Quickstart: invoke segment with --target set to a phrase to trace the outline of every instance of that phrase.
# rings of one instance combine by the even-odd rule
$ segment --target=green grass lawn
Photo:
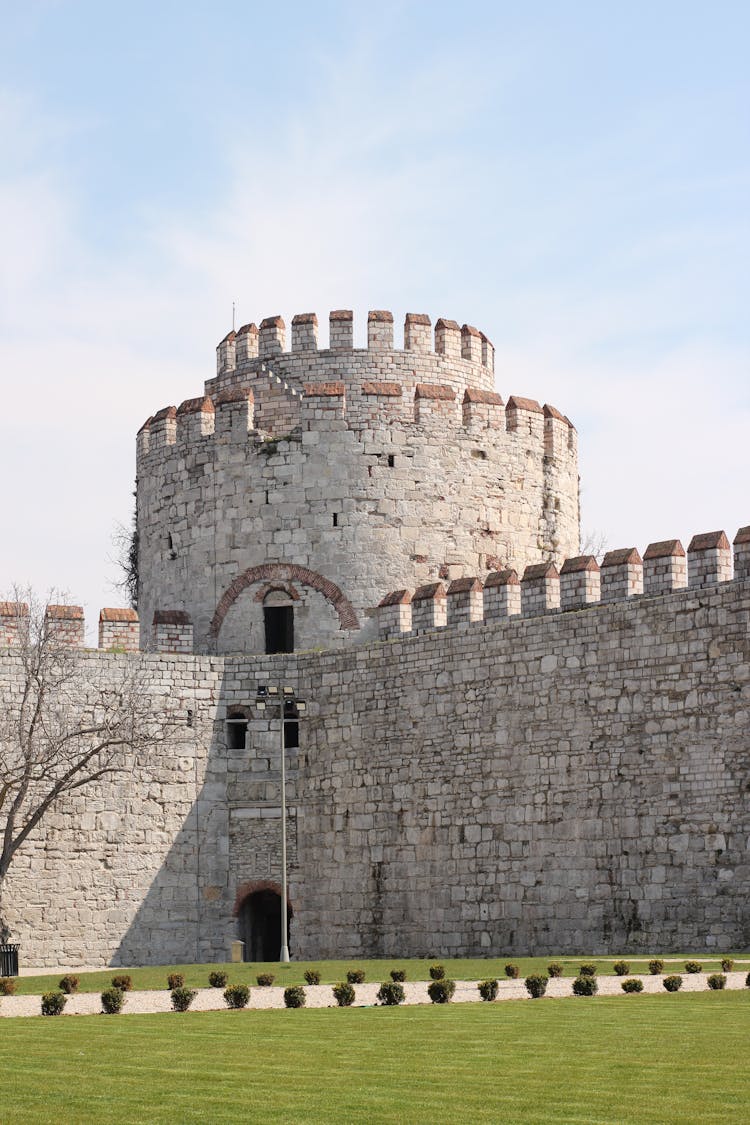
[[[166,989],[168,973],[182,972],[188,987],[208,987],[208,973],[214,969],[222,969],[228,972],[230,982],[255,985],[258,972],[273,972],[276,985],[304,984],[304,971],[310,967],[321,972],[321,982],[331,984],[344,979],[348,969],[359,967],[366,969],[366,981],[379,982],[388,979],[391,968],[406,969],[408,980],[429,980],[429,967],[435,960],[392,959],[383,960],[358,960],[307,962],[293,962],[287,965],[253,963],[210,965],[200,964],[147,967],[128,969],[109,968],[95,973],[80,973],[80,991],[99,991],[109,986],[113,975],[125,973],[131,975],[134,989]],[[570,957],[465,959],[435,959],[446,967],[446,975],[459,980],[477,980],[489,977],[505,978],[504,964],[511,962],[519,966],[521,979],[533,972],[546,972],[546,966],[552,961],[559,961],[564,967],[564,976],[575,977],[582,963],[596,963],[600,975],[611,975],[613,962],[623,959],[629,963],[631,974],[647,974],[649,957],[590,957],[583,955],[575,958]],[[37,994],[57,987],[61,974],[17,978],[17,995]],[[685,959],[698,959],[706,972],[719,972],[721,954],[710,957],[687,955],[664,955],[665,972],[678,972],[683,968]],[[732,954],[737,962],[736,969],[750,970],[750,954]],[[670,960],[679,961],[676,965],[669,965]]]
[[[689,1123],[740,1122],[750,1120],[750,1083],[745,1057],[750,1035],[750,991],[429,1007],[251,1011],[136,1016],[4,1020],[0,1025],[1,1119],[4,1125],[26,1122],[100,1123],[277,1122],[314,1124],[332,1122],[475,1123]]]

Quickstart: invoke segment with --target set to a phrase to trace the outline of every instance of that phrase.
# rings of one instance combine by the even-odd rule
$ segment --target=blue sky
[[[0,587],[16,580],[63,588],[86,605],[89,618],[114,601],[111,532],[130,517],[135,429],[155,408],[199,393],[237,299],[241,321],[301,311],[354,307],[361,336],[368,307],[448,316],[480,326],[496,343],[498,389],[552,402],[579,427],[585,528],[613,546],[645,545],[651,540],[749,523],[750,332],[746,310],[750,269],[750,81],[746,62],[750,9],[745,3],[381,4],[132,3],[127,4],[0,2],[0,357],[4,394],[0,431],[6,534],[0,560]]]

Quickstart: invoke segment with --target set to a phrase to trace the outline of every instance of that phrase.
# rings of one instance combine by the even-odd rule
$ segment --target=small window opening
[[[265,489],[265,504],[269,504],[269,491]]]
[[[332,520],[334,528],[338,526],[338,513],[333,513],[333,514]]]
[[[284,744],[286,748],[299,748],[299,728],[298,713],[296,705],[292,702],[287,702],[284,706]]]
[[[395,456],[391,454],[392,455],[388,455],[387,460],[388,467],[391,468],[395,467]]]
[[[266,653],[294,652],[294,633],[293,606],[264,606],[264,617]]]
[[[227,732],[227,745],[229,749],[245,749],[248,726],[248,721],[245,715],[239,711],[230,712],[226,722]]]

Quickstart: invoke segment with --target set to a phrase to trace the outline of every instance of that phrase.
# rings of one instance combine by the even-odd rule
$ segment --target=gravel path
[[[157,991],[132,991],[127,994],[122,1014],[171,1012],[170,992],[166,989]],[[40,1016],[40,996],[0,997],[0,1018]],[[283,987],[265,987],[251,987],[249,1009],[284,1008]],[[89,1015],[101,1012],[100,993],[81,993],[69,997],[63,1015]],[[191,1011],[226,1010],[222,989],[198,989]],[[305,986],[308,1008],[336,1007],[330,985]],[[500,980],[498,1000],[529,999],[523,980]],[[405,1004],[425,1004],[430,1002],[427,992],[428,981],[404,983]],[[379,983],[366,983],[355,987],[355,1006],[375,1006]],[[480,1002],[480,997],[475,982],[457,981],[453,1002]],[[608,975],[597,977],[600,995],[617,995],[626,998],[620,986],[623,978]],[[707,973],[683,974],[682,992],[707,991]],[[549,980],[547,997],[571,996],[572,978],[558,978]],[[644,986],[644,993],[665,994],[662,983],[663,976],[640,976]],[[745,987],[746,970],[727,973],[727,989],[741,989]]]

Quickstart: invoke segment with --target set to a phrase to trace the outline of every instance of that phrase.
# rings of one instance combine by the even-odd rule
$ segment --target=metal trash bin
[[[0,946],[0,976],[5,977],[13,977],[18,976],[18,956],[19,944],[5,944]]]

